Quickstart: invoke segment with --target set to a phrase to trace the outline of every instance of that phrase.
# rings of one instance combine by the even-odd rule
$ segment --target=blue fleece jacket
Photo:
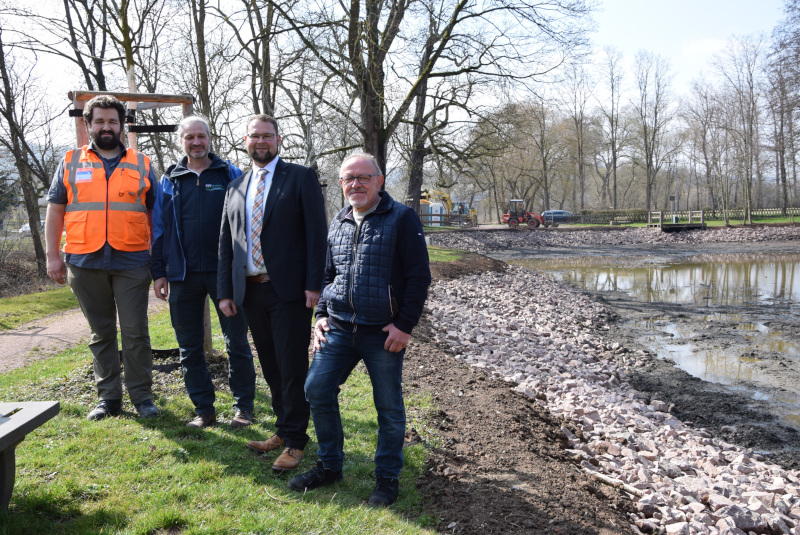
[[[158,183],[153,214],[153,241],[151,270],[153,279],[164,277],[169,281],[183,281],[187,271],[211,272],[217,270],[219,232],[227,185],[243,173],[238,168],[211,153],[212,164],[199,175],[186,168],[186,157],[167,170]]]

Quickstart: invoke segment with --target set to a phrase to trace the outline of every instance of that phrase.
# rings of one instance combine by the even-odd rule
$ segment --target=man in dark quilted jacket
[[[411,209],[395,201],[383,190],[384,176],[373,156],[360,153],[347,157],[342,164],[339,181],[349,206],[340,211],[331,223],[327,241],[326,267],[314,330],[314,354],[305,385],[306,397],[310,405],[319,446],[317,466],[291,479],[289,485],[293,490],[304,491],[332,484],[342,479],[344,438],[338,402],[339,387],[359,361],[363,360],[370,377],[378,419],[378,441],[374,459],[376,484],[368,503],[373,506],[389,506],[397,499],[400,473],[403,463],[403,448],[406,420],[401,386],[403,357],[413,329],[421,316],[431,278],[425,241],[419,218]]]

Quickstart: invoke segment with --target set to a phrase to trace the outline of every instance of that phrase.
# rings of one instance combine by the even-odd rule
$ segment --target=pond
[[[785,332],[786,325],[800,325],[800,255],[729,255],[704,256],[667,262],[625,257],[598,257],[514,260],[513,263],[545,273],[555,280],[567,283],[593,294],[623,293],[645,314],[619,325],[634,334],[638,342],[661,357],[670,359],[686,372],[705,381],[727,385],[733,389],[745,392],[754,399],[766,400],[790,408],[781,412],[785,422],[800,428],[800,395],[797,388],[763,389],[758,386],[775,385],[783,365],[800,371],[800,342],[793,332]]]

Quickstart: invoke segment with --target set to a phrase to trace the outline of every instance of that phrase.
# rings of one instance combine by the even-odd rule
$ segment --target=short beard
[[[257,150],[255,149],[249,155],[254,163],[259,167],[263,168],[277,157],[278,152],[277,150],[273,153],[268,147],[265,151],[266,153],[264,161],[256,158]]]
[[[99,149],[104,150],[111,150],[119,146],[121,142],[120,141],[118,136],[113,136],[109,139],[104,139],[101,132],[95,132],[92,136],[93,142]]]

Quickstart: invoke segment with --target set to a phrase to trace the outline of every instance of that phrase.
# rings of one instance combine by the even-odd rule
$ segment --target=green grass
[[[56,289],[8,298],[0,298],[0,330],[6,330],[13,329],[25,323],[53,314],[78,307],[78,303],[71,290],[68,286],[63,286]]]
[[[451,262],[460,260],[464,256],[464,251],[435,246],[428,246],[429,262]]]
[[[414,482],[425,470],[426,445],[422,443],[406,448],[399,501],[389,510],[375,510],[364,505],[374,485],[372,459],[376,442],[377,425],[369,380],[362,367],[357,368],[343,388],[340,398],[346,441],[345,480],[331,487],[300,494],[287,489],[288,476],[274,474],[271,469],[272,455],[264,461],[244,447],[248,440],[262,440],[275,432],[266,385],[259,372],[254,426],[236,431],[224,422],[205,430],[186,429],[185,422],[194,414],[179,372],[155,373],[154,394],[163,416],[152,420],[139,420],[127,400],[121,416],[93,423],[84,419],[96,396],[88,348],[83,344],[25,368],[0,375],[0,391],[4,400],[60,400],[61,413],[28,436],[16,449],[17,479],[8,514],[0,513],[0,535],[23,534],[174,534],[363,533],[410,534],[429,533],[437,521],[425,513]],[[431,411],[429,399],[410,395],[406,400],[410,427],[414,427],[430,442],[424,416]],[[151,317],[152,347],[167,348],[176,346],[167,311]],[[217,384],[217,417],[223,422],[232,418],[232,399],[224,379]],[[312,423],[309,444],[300,471],[308,470],[316,463],[316,446]],[[214,321],[215,348],[223,347],[218,326]],[[212,369],[225,364],[212,362]]]

